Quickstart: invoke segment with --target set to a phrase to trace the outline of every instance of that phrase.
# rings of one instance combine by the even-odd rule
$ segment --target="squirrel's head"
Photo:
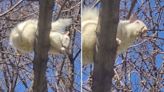
[[[63,35],[62,39],[62,43],[63,47],[68,48],[68,47],[70,43],[70,37],[67,35],[70,33],[67,33]]]
[[[146,25],[140,20],[136,19],[136,17],[135,16],[131,16],[129,20],[129,23],[127,24],[127,28],[130,32],[131,30],[132,35],[135,36],[139,36],[144,33],[147,32],[148,29]]]

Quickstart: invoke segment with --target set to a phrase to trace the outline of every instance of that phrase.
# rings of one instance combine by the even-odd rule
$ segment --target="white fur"
[[[33,45],[35,37],[35,33],[37,29],[37,21],[35,20],[29,20],[25,21],[21,23],[18,24],[11,32],[10,37],[10,41],[11,45],[12,45],[18,50],[22,53],[28,52],[32,51],[33,47]]]
[[[82,58],[83,64],[85,64],[92,63],[93,61],[93,52],[96,40],[96,29],[98,20],[98,16],[99,12],[96,9],[92,8],[94,9],[89,8],[85,8],[84,10],[83,8],[81,20],[82,36]]]
[[[21,53],[27,53],[31,51],[33,51],[34,41],[36,37],[36,33],[38,29],[37,28],[38,23],[37,20],[27,20],[23,22],[22,22],[17,25],[16,26],[16,27],[12,29],[10,36],[10,44],[14,47]],[[65,29],[65,27],[69,26],[70,25],[72,20],[70,19],[60,19],[56,21],[51,23],[52,28],[50,34],[50,52],[53,53],[60,53],[62,52],[68,47],[70,40],[69,36],[67,36],[63,33]]]
[[[58,19],[57,21],[53,22],[52,21],[51,28],[52,26],[51,31],[55,32],[56,31],[61,32],[65,32],[65,29],[66,27],[71,25],[72,23],[72,19]]]
[[[96,29],[98,22],[98,10],[94,9],[84,9],[82,16],[82,45],[83,55],[82,53],[83,64],[89,64],[93,62],[93,54],[94,48],[96,41]],[[117,55],[126,51],[129,46],[132,45],[135,40],[140,34],[145,32],[147,29],[146,25],[141,21],[139,20],[132,20],[132,18],[128,20],[120,20],[120,21],[118,25],[117,31],[116,42],[117,40],[119,45],[117,51]]]
[[[87,20],[98,20],[98,17],[99,13],[97,9],[95,8],[84,8],[82,12],[82,17],[81,18],[82,22],[86,21]]]
[[[50,53],[55,54],[65,53],[67,48],[68,48],[70,41],[70,40],[69,36],[63,34],[58,32],[51,32],[50,35],[50,42],[51,46],[50,49]]]
[[[142,21],[138,20],[133,21],[132,24],[130,21],[126,21],[129,23],[125,23],[126,20],[121,20],[118,25],[117,36],[117,38],[121,40],[121,43],[118,47],[117,55],[118,54],[125,52],[128,48],[129,46],[133,44],[133,43],[140,34],[145,32],[147,31],[147,27],[146,26]]]

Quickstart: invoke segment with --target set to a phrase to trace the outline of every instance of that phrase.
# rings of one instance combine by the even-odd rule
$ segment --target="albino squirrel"
[[[98,20],[99,14],[98,10],[94,8],[91,9],[87,8],[88,9],[83,9],[82,14],[82,23],[81,21],[82,29],[82,53],[83,51],[82,58],[84,66],[86,64],[94,63],[93,62],[94,47],[96,44],[96,28],[98,24]],[[136,39],[141,33],[145,33],[147,30],[147,28],[145,24],[140,20],[135,19],[133,15],[129,20],[120,20],[118,26],[117,31],[116,40],[119,45],[117,51],[117,55],[126,51],[130,45],[134,44],[133,43]]]
[[[10,40],[10,44],[16,48],[18,52],[23,54],[24,53],[25,53],[33,51],[34,47],[34,41],[36,38],[37,33],[38,31],[38,27],[37,29],[38,21],[36,20],[34,20],[30,19],[32,20],[27,20],[18,24],[17,26],[16,24],[16,27],[12,29],[9,40]],[[64,33],[66,27],[70,25],[71,25],[72,21],[71,19],[60,19],[56,21],[51,23],[51,27],[50,36],[49,35],[50,39],[50,53],[55,54],[60,53],[64,53],[64,52],[69,45],[70,41],[69,35]]]

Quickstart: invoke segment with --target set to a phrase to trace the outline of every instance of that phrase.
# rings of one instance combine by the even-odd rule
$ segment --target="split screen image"
[[[130,92],[128,91],[135,92],[146,92],[155,92],[162,91],[159,86],[163,84],[158,80],[160,73],[157,73],[158,77],[154,75],[155,71],[162,72],[162,61],[164,38],[163,32],[164,32],[162,24],[164,15],[162,12],[162,1],[141,0],[142,2],[135,0],[59,0],[16,0],[5,0],[0,2],[0,54],[0,92]],[[157,7],[153,7],[151,4],[157,4]],[[158,83],[154,83],[154,77]],[[138,91],[134,90],[138,87]]]

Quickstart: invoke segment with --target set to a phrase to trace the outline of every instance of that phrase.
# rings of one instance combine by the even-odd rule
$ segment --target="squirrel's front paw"
[[[61,47],[61,51],[65,51],[65,48],[63,47]]]

